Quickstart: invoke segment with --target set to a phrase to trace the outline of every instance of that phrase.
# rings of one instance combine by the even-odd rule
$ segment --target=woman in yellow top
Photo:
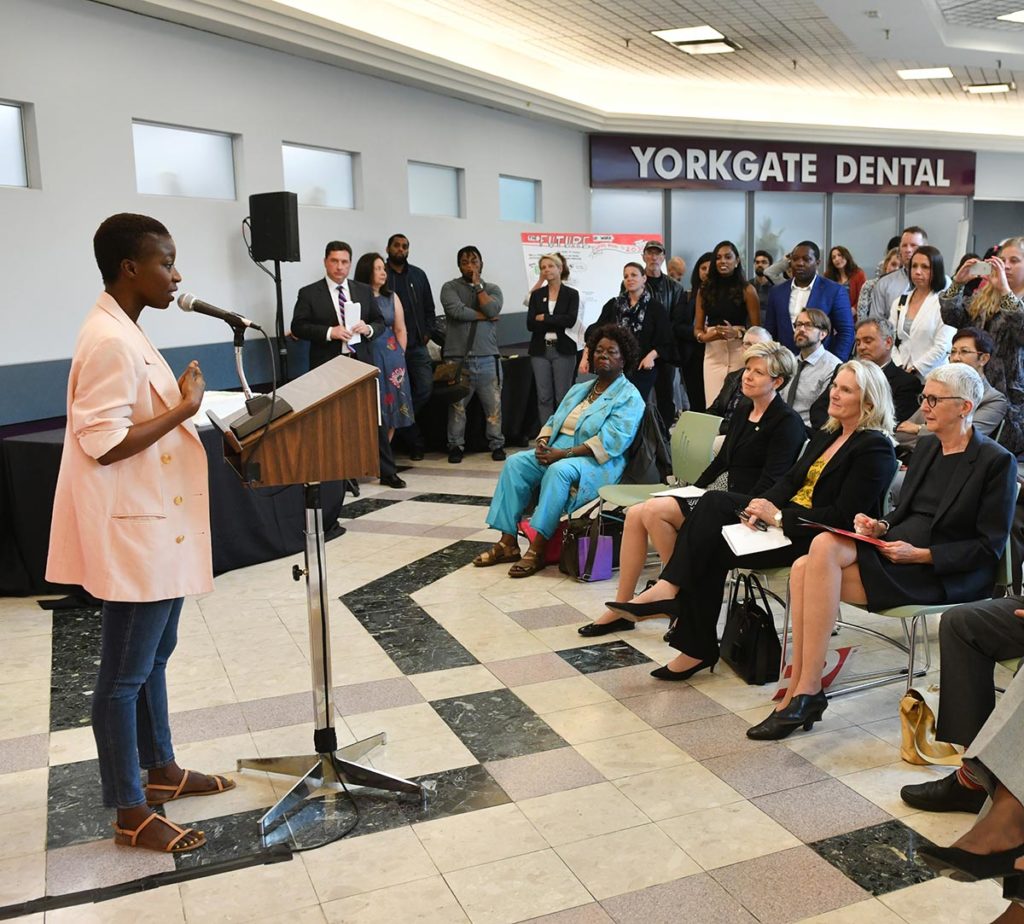
[[[630,602],[605,604],[628,618],[643,619],[666,614],[675,619],[668,643],[681,653],[666,666],[652,672],[659,679],[682,680],[718,662],[717,626],[727,574],[734,566],[757,569],[790,565],[807,551],[817,531],[801,524],[803,519],[852,531],[854,516],[863,511],[878,517],[882,498],[897,468],[890,432],[895,422],[890,388],[879,366],[854,359],[840,366],[830,391],[829,420],[811,439],[798,461],[763,497],[753,498],[730,492],[706,492],[678,533],[674,552],[657,583]],[[722,526],[737,522],[737,511],[752,529],[757,522],[782,529],[792,545],[737,558],[722,535]]]

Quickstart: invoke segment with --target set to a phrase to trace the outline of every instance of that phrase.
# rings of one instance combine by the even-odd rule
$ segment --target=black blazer
[[[657,299],[652,298],[648,304],[638,339],[639,343],[639,356],[641,360],[653,349],[658,350],[658,362],[668,361],[673,353],[672,333],[667,310]],[[586,334],[588,339],[594,329],[607,324],[618,324],[616,299],[612,298],[604,305],[597,321],[587,329]]]
[[[805,429],[800,415],[787,404],[780,394],[776,394],[754,429],[750,428],[746,422],[753,405],[749,398],[742,397],[733,412],[726,437],[719,453],[695,482],[696,487],[706,487],[724,472],[728,471],[728,490],[736,493],[760,496],[779,480],[795,462],[805,441]]]
[[[896,423],[901,422],[910,418],[918,409],[917,397],[922,391],[922,380],[891,361],[881,368],[892,392]],[[809,414],[812,429],[819,429],[827,421],[830,387],[841,366],[837,366],[823,392],[812,404]]]
[[[975,430],[946,486],[932,522],[928,547],[932,553],[934,571],[950,602],[962,602],[986,598],[992,592],[997,563],[1007,541],[1015,508],[1017,467],[1015,457],[1007,450]],[[930,434],[919,441],[909,464],[897,507],[886,519],[894,528],[910,514],[914,495],[926,477],[930,463],[942,449],[939,440]]]
[[[299,289],[291,323],[291,332],[299,338],[310,342],[310,367],[314,368],[342,354],[342,341],[326,340],[328,328],[338,325],[338,317],[334,295],[328,287],[326,280],[322,279]],[[350,300],[361,305],[361,319],[371,327],[374,339],[382,333],[386,325],[370,286],[349,279]],[[357,359],[372,364],[371,344],[364,335],[353,349]]]
[[[856,431],[826,464],[815,485],[810,509],[792,503],[791,499],[803,486],[810,467],[827,448],[841,436],[841,430],[833,432],[817,431],[796,463],[763,497],[780,509],[783,515],[783,531],[791,538],[807,539],[809,530],[797,521],[802,518],[834,527],[852,530],[854,516],[860,512],[876,518],[880,515],[882,497],[891,484],[897,465],[892,442],[885,433],[875,430]]]
[[[559,354],[576,356],[577,350],[576,341],[567,334],[568,329],[573,327],[576,323],[579,311],[579,291],[564,284],[560,286],[553,313],[548,314],[548,286],[542,286],[531,293],[527,310],[526,328],[532,332],[528,353],[532,356],[543,356],[545,352],[545,334],[552,332],[557,333],[556,349]],[[543,321],[536,321],[535,317],[542,314],[546,317]]]

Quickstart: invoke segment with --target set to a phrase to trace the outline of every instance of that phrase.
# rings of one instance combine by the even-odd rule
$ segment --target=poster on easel
[[[642,251],[646,242],[652,240],[662,241],[661,234],[610,234],[522,232],[521,237],[528,291],[535,285],[539,277],[539,259],[547,253],[558,252],[565,258],[571,274],[566,283],[580,292],[580,313],[576,326],[569,332],[581,349],[584,344],[584,330],[598,319],[604,303],[619,293],[622,280],[622,270],[625,263],[632,261],[643,264]]]

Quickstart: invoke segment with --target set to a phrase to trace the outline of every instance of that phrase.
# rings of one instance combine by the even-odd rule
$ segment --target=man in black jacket
[[[373,359],[369,341],[383,332],[385,323],[372,291],[368,286],[348,278],[352,260],[351,246],[341,241],[331,241],[326,245],[324,263],[325,277],[299,289],[290,329],[296,337],[310,342],[310,367],[314,368],[339,356],[350,356],[372,365]],[[398,476],[385,428],[378,426],[378,435],[381,484],[395,488],[404,488],[407,484]]]
[[[650,240],[645,245],[642,256],[645,267],[646,284],[651,293],[664,307],[670,319],[675,315],[678,303],[686,297],[683,285],[662,271],[665,258],[664,248],[660,241]],[[666,431],[672,427],[676,416],[675,387],[680,359],[675,353],[675,342],[671,340],[673,355],[658,357],[663,361],[658,364],[655,385],[656,404]]]

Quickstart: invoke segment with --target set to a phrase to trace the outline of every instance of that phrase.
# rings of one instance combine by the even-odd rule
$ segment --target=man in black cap
[[[665,259],[664,245],[659,241],[650,239],[644,246],[643,259],[647,280],[646,284],[652,295],[665,307],[670,319],[674,319],[685,297],[684,287],[661,270]],[[673,337],[671,355],[659,358],[663,360],[657,364],[657,376],[654,389],[657,408],[667,431],[673,425],[676,415],[675,386],[679,373],[678,369],[679,361]]]

